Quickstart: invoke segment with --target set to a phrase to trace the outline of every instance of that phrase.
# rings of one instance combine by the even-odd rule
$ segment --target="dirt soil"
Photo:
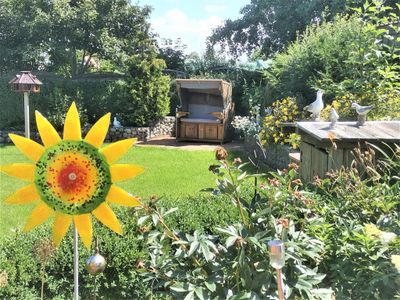
[[[161,147],[179,149],[191,151],[201,150],[205,150],[214,151],[217,147],[221,146],[230,151],[241,151],[243,148],[243,142],[239,141],[234,141],[225,143],[221,145],[220,143],[193,142],[177,141],[175,137],[167,136],[163,136],[159,137],[153,138],[145,142],[138,141],[137,145],[141,147]]]

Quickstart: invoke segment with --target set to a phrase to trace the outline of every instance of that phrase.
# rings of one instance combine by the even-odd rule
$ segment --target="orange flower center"
[[[82,168],[80,166],[73,163],[70,163],[62,169],[58,175],[57,180],[60,187],[65,193],[76,193],[78,192],[87,186],[87,172]]]

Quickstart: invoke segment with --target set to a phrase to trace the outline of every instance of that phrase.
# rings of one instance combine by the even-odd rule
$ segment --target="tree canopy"
[[[151,8],[133,5],[127,0],[5,0],[0,0],[0,49],[1,71],[6,71],[12,69],[38,69],[56,71],[72,76],[85,72],[92,58],[110,60],[116,69],[121,69],[128,57],[138,51],[142,51],[143,40],[151,39],[150,27],[148,20]]]
[[[223,50],[228,50],[231,55],[235,57],[239,56],[244,53],[252,54],[254,50],[259,49],[259,53],[263,56],[270,57],[275,53],[284,49],[290,42],[295,41],[298,33],[302,33],[306,29],[307,25],[333,20],[334,16],[341,13],[352,13],[351,7],[360,7],[366,1],[362,0],[251,0],[250,4],[243,7],[241,11],[241,16],[235,20],[226,19],[225,24],[215,29],[209,39],[210,45],[217,45],[221,46]],[[386,0],[387,5],[395,6],[396,0]]]

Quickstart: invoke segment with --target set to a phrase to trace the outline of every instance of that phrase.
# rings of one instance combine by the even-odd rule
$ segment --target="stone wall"
[[[141,141],[146,141],[151,138],[159,136],[163,136],[167,135],[174,136],[175,134],[175,117],[168,116],[152,124],[148,127],[122,127],[116,128],[111,125],[106,138],[106,142],[112,142],[117,141],[123,139],[134,137]],[[24,136],[24,131],[0,130],[0,144],[12,143],[8,135],[10,133],[14,133],[18,135]],[[39,142],[40,140],[39,136],[37,132],[31,132],[31,139]],[[83,128],[83,137],[90,128],[90,127],[86,128]],[[62,136],[61,132],[58,133]]]

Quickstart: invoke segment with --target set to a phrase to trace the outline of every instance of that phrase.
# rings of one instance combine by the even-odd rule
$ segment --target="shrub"
[[[137,272],[136,263],[146,256],[147,251],[138,237],[139,235],[132,211],[127,210],[121,211],[117,210],[119,218],[123,220],[124,237],[120,237],[95,221],[93,230],[100,241],[100,253],[107,259],[107,266],[104,272],[97,277],[97,294],[99,299],[126,299],[139,298],[151,290],[147,284],[143,282]],[[42,226],[29,233],[21,233],[17,231],[15,235],[3,239],[0,245],[0,268],[8,274],[8,282],[6,286],[0,289],[0,299],[37,299],[40,294],[41,279],[40,274],[40,263],[34,253],[34,247],[47,236],[51,235],[49,226]],[[72,231],[70,230],[60,247],[55,253],[52,261],[46,264],[44,290],[46,299],[67,299],[72,297],[73,289],[73,244]],[[86,260],[93,252],[88,250],[79,243],[79,265],[80,295],[84,300],[93,297],[94,278],[85,271],[84,267]]]
[[[289,96],[296,97],[300,107],[315,100],[315,90],[320,89],[325,91],[325,102],[330,103],[336,99],[343,107],[341,99],[347,98],[346,102],[357,102],[362,105],[375,104],[375,110],[370,116],[374,118],[399,118],[400,99],[398,95],[400,75],[398,61],[400,50],[399,44],[394,41],[399,35],[399,16],[393,13],[380,2],[366,2],[363,9],[359,9],[357,14],[351,17],[339,16],[332,22],[325,22],[320,25],[312,25],[284,52],[277,54],[273,61],[271,68],[266,74],[272,92],[272,97],[281,98]],[[344,118],[351,117],[346,110],[342,112]],[[386,17],[381,17],[384,10]],[[387,105],[389,98],[391,103]],[[338,115],[342,115],[341,110]]]
[[[162,59],[157,59],[155,53],[147,55],[136,55],[131,57],[129,61],[129,73],[131,77],[127,81],[130,97],[117,104],[124,110],[120,113],[123,123],[130,124],[134,124],[137,126],[149,125],[152,121],[155,121],[169,113],[169,86],[170,78],[162,73],[163,70],[166,66]]]
[[[175,212],[154,205],[148,206],[140,220],[149,229],[146,238],[150,251],[150,256],[142,275],[154,283],[155,293],[170,294],[177,298],[196,299],[257,299],[262,298],[273,299],[276,288],[273,269],[268,265],[267,242],[272,239],[281,238],[285,243],[287,251],[284,270],[287,298],[329,299],[333,293],[336,299],[394,299],[400,279],[398,261],[400,240],[397,235],[400,229],[398,193],[399,187],[398,174],[392,171],[397,169],[400,163],[400,152],[393,151],[394,156],[381,163],[371,179],[363,180],[355,169],[329,173],[326,179],[315,178],[314,184],[307,187],[297,175],[297,165],[291,163],[287,170],[269,173],[271,177],[255,188],[255,194],[247,193],[245,186],[249,175],[243,171],[243,165],[228,164],[224,159],[220,165],[213,168],[217,176],[217,192],[228,196],[236,206],[239,221],[217,227],[213,235],[196,230],[192,233],[185,233],[168,226],[165,221]]]
[[[100,117],[109,111],[114,115],[123,111],[123,107],[118,107],[118,103],[129,97],[128,91],[125,82],[118,76],[111,74],[95,74],[89,75],[76,79],[68,79],[57,76],[52,73],[40,72],[35,73],[43,83],[40,94],[30,94],[30,114],[31,128],[35,128],[34,110],[40,110],[45,116],[49,118],[58,130],[62,129],[64,116],[60,113],[70,106],[71,101],[75,101],[80,109],[81,118],[82,124],[89,123],[93,124]],[[24,125],[23,96],[19,93],[13,92],[7,82],[18,72],[12,72],[0,76],[0,104],[2,107],[0,114],[0,128],[3,129],[15,127],[21,129]]]
[[[215,227],[223,225],[237,219],[236,210],[228,198],[209,194],[208,192],[203,192],[196,195],[172,199],[160,199],[159,205],[167,209],[177,208],[177,211],[167,217],[166,221],[169,226],[183,232],[191,233],[195,231],[204,232],[212,234],[216,233]]]
[[[293,148],[296,148],[299,142],[299,136],[293,133],[289,134],[284,132],[282,127],[282,123],[288,123],[296,121],[300,115],[295,99],[289,97],[282,100],[275,101],[270,108],[266,116],[263,121],[263,127],[261,133],[260,132],[262,142],[265,144],[291,144]]]

